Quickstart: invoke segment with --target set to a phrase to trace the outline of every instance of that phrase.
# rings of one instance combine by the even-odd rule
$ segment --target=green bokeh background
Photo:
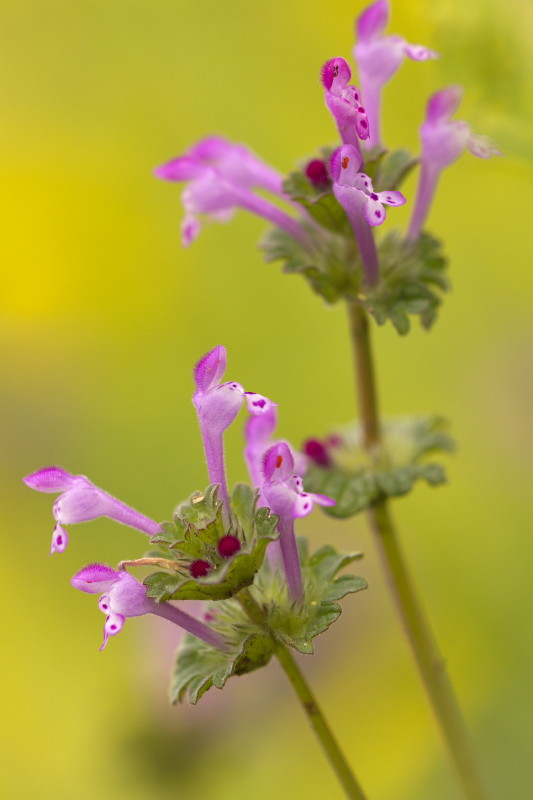
[[[167,708],[165,689],[176,633],[151,619],[132,620],[102,655],[99,651],[102,619],[94,601],[70,588],[70,574],[87,562],[135,557],[143,551],[143,537],[104,520],[73,529],[67,553],[48,559],[52,498],[28,492],[20,476],[51,462],[81,473],[158,520],[207,479],[192,405],[190,367],[203,352],[221,342],[229,349],[228,377],[279,402],[282,434],[296,442],[354,417],[353,384],[343,308],[325,308],[300,280],[263,263],[255,245],[265,225],[241,213],[230,226],[210,226],[187,252],[179,244],[179,188],[153,180],[151,169],[210,132],[244,142],[283,171],[335,137],[316,74],[327,57],[351,54],[353,18],[363,6],[348,2],[260,0],[1,0],[2,166],[2,440],[0,458],[4,552],[3,677],[4,796],[15,799],[224,800],[343,797],[277,665],[229,683],[223,693],[212,692],[195,708]],[[468,87],[460,115],[499,142],[507,157],[486,162],[465,155],[445,176],[429,222],[448,243],[454,289],[433,332],[400,338],[389,328],[374,331],[382,404],[387,413],[438,412],[450,417],[461,449],[449,464],[450,485],[440,490],[422,488],[394,505],[403,541],[469,721],[494,798],[517,800],[530,796],[531,776],[531,478],[533,374],[531,177],[532,167],[531,63],[532,5],[524,0],[395,1],[391,30],[441,51],[441,60],[422,65],[407,63],[386,90],[385,135],[388,144],[417,147],[417,130],[429,92],[456,81]],[[359,570],[369,579],[370,591],[346,600],[343,618],[302,663],[371,800],[456,800],[457,792],[392,608],[363,518],[338,524],[317,513],[300,527],[317,545],[327,541],[366,552]],[[228,435],[228,467],[233,481],[244,478],[240,424]],[[389,212],[388,226],[407,223],[407,207]],[[411,205],[416,181],[410,179],[404,190]]]

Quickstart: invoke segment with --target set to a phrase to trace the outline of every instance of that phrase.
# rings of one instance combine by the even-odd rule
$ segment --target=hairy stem
[[[288,648],[280,642],[276,642],[275,654],[289,681],[293,687],[328,759],[347,797],[351,800],[365,800],[365,796],[338,744],[310,688]],[[238,593],[237,598],[253,623],[269,630],[264,612],[253,596],[249,589],[243,589]]]
[[[431,704],[465,797],[469,800],[486,800],[487,796],[480,777],[460,709],[442,657],[433,636],[417,595],[396,535],[387,500],[383,498],[372,505],[369,510],[369,520],[393,598]],[[359,304],[353,303],[348,306],[351,336],[357,380],[357,391],[363,431],[363,442],[373,465],[379,464],[382,445],[376,387],[369,331],[368,319],[364,310]]]
[[[299,699],[310,723],[347,797],[351,800],[365,800],[365,796],[341,750],[310,688],[288,648],[280,644],[276,650],[276,656]]]

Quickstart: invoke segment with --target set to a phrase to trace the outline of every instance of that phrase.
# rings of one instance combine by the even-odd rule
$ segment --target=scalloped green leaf
[[[266,563],[253,587],[249,591],[264,615],[262,623],[252,622],[236,596],[209,606],[213,618],[213,626],[227,643],[227,651],[218,650],[187,634],[178,651],[171,683],[170,694],[172,702],[182,701],[187,694],[193,704],[212,687],[222,689],[229,677],[250,672],[267,664],[281,641],[302,653],[313,653],[313,639],[326,630],[337,620],[342,610],[337,601],[350,593],[357,592],[367,587],[364,578],[346,574],[338,575],[339,571],[360,557],[361,553],[340,553],[330,546],[325,546],[309,557],[306,542],[300,539],[298,543],[302,565],[305,588],[305,601],[303,606],[295,608],[288,599],[284,577],[279,570],[274,570]]]
[[[444,466],[434,462],[426,463],[422,460],[432,453],[453,451],[454,444],[446,429],[448,424],[441,416],[411,416],[385,420],[383,426],[384,459],[382,468],[370,469],[362,445],[362,433],[360,427],[354,426],[337,432],[337,438],[344,444],[331,450],[334,466],[326,468],[311,465],[304,480],[307,491],[328,495],[336,500],[336,505],[323,510],[329,515],[338,518],[347,518],[367,508],[378,499],[385,496],[395,497],[407,494],[418,480],[423,480],[434,487],[447,481]]]
[[[336,505],[327,508],[328,515],[337,518],[344,519],[352,516],[368,507],[381,495],[373,473],[361,471],[355,474],[340,468],[327,469],[311,466],[305,476],[304,483],[307,491],[326,495],[336,500]]]
[[[169,555],[174,558],[179,557],[186,561],[180,571],[167,573],[162,571],[153,573],[146,578],[147,595],[158,602],[189,599],[218,600],[229,598],[253,582],[255,575],[262,565],[268,544],[278,538],[279,534],[276,530],[278,517],[265,508],[256,509],[258,492],[243,484],[238,484],[231,495],[232,521],[227,530],[223,522],[222,504],[217,498],[218,486],[207,487],[206,492],[193,494],[188,502],[181,505],[175,515],[175,532],[182,531],[181,539],[163,542],[159,534],[151,539],[161,544],[167,544]],[[242,548],[228,560],[220,556],[217,547],[219,540],[226,534],[238,536]],[[203,577],[192,578],[187,565],[199,559],[207,560],[212,569]]]
[[[275,634],[282,642],[304,654],[310,654],[314,652],[313,639],[327,630],[338,618],[342,612],[341,606],[336,602],[348,594],[367,588],[367,583],[364,578],[351,575],[336,576],[338,572],[353,561],[362,557],[362,553],[339,553],[331,546],[325,546],[309,557],[306,545],[299,539],[299,548],[305,591],[305,601],[302,607],[293,608],[286,599],[269,609],[268,623]],[[262,592],[268,596],[268,589]]]
[[[440,241],[424,231],[416,241],[404,240],[398,232],[394,231],[384,236],[379,245],[380,273],[380,282],[360,300],[381,326],[389,319],[400,335],[404,335],[410,330],[410,316],[418,316],[422,326],[427,329],[435,322],[442,300],[441,293],[448,289],[449,285],[445,272],[447,264]]]
[[[221,690],[229,678],[233,676],[247,673],[266,665],[272,656],[275,645],[269,634],[254,632],[246,635],[235,648],[227,652],[214,649],[189,634],[185,636],[182,644],[178,651],[174,670],[171,678],[170,697],[172,703],[181,702],[187,694],[191,704],[196,704],[203,694],[213,686]]]
[[[410,492],[418,480],[424,480],[430,485],[434,487],[447,481],[444,467],[436,462],[423,465],[415,465],[399,466],[362,475],[352,475],[335,467],[326,469],[317,467],[311,467],[305,477],[305,486],[307,491],[325,494],[336,500],[336,506],[323,507],[323,511],[329,516],[342,519],[351,517],[367,508],[380,497],[398,497]],[[372,483],[372,491],[361,491],[362,478]]]
[[[281,261],[283,272],[300,274],[306,279],[313,290],[329,303],[335,303],[340,297],[357,296],[363,275],[363,269],[351,231],[346,236],[333,234],[324,228],[319,232],[310,232],[315,246],[311,254],[283,230],[277,228],[268,229],[260,244],[267,262]]]
[[[216,569],[211,570],[206,576],[195,578],[179,573],[156,572],[145,578],[144,583],[147,587],[147,596],[159,602],[171,600],[220,600],[229,598],[245,587],[252,584],[256,573],[262,565],[268,544],[277,538],[278,534],[274,531],[271,535],[258,538],[251,552],[239,552]]]
[[[385,155],[380,163],[374,183],[375,191],[395,190],[399,188],[408,175],[417,164],[419,160],[408,151],[404,150],[397,150],[389,152]]]

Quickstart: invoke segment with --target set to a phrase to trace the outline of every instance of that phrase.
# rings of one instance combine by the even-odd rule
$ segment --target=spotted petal
[[[400,206],[406,203],[406,199],[401,192],[397,191],[384,191],[376,194],[380,202],[392,206]]]
[[[379,226],[386,220],[386,211],[379,199],[374,199],[372,197],[368,197],[366,202],[364,215],[367,222],[370,226]],[[377,198],[377,195],[374,196]]]
[[[284,481],[292,476],[294,469],[294,459],[289,446],[284,441],[268,449],[264,457],[263,464],[263,472],[266,482],[273,482]]]

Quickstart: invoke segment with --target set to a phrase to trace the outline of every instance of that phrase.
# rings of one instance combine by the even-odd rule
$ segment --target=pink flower
[[[362,12],[356,22],[356,30],[357,42],[354,49],[354,56],[358,65],[361,84],[366,103],[370,133],[368,144],[371,148],[380,144],[380,116],[381,90],[398,69],[406,56],[415,61],[424,61],[438,56],[435,52],[420,45],[409,44],[401,36],[393,35],[385,36],[384,31],[389,21],[390,7],[388,0],[378,0]]]
[[[167,602],[158,603],[146,596],[146,587],[130,574],[122,570],[116,570],[104,564],[91,564],[79,571],[71,580],[73,587],[87,593],[101,594],[98,605],[100,609],[106,616],[104,628],[104,639],[100,650],[104,649],[110,636],[116,636],[122,629],[126,618],[152,614],[165,618],[218,649],[225,649],[225,645],[221,637],[205,624]]]
[[[432,95],[428,101],[425,121],[420,129],[422,146],[420,175],[417,195],[409,230],[409,238],[417,239],[427,218],[440,175],[442,170],[453,163],[467,148],[475,157],[486,158],[502,154],[493,142],[485,136],[474,134],[469,124],[464,121],[451,118],[459,106],[462,96],[462,89],[458,86],[450,86]]]
[[[282,178],[276,171],[255,156],[244,146],[231,143],[220,137],[209,137],[197,143],[183,155],[173,159],[155,170],[155,175],[164,180],[174,182],[187,182],[181,197],[186,214],[182,224],[182,244],[188,247],[197,237],[201,229],[201,215],[222,222],[230,220],[236,208],[243,208],[264,218],[284,230],[305,246],[309,245],[309,236],[300,222],[252,190],[258,188],[265,189],[283,200],[288,201],[282,190]]]

